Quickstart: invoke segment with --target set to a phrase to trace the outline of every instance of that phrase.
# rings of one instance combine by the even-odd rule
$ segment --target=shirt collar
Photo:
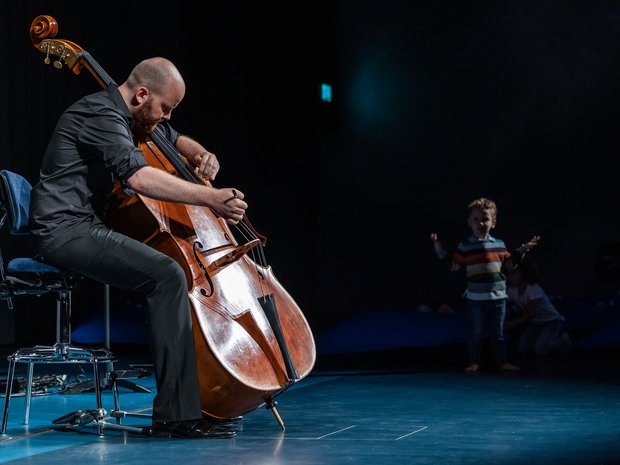
[[[110,97],[114,102],[117,107],[129,121],[131,127],[133,127],[133,117],[122,96],[116,85],[109,85],[106,90]]]
[[[469,242],[485,242],[483,241],[492,242],[497,242],[497,239],[490,235],[488,237],[486,240],[481,240],[477,238],[476,237],[473,233],[469,238]]]

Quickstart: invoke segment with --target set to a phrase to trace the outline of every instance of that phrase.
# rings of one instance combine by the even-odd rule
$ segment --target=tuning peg
[[[50,51],[49,43],[47,42],[45,42],[44,47],[46,52],[46,56],[44,60],[45,65],[49,65],[51,61],[49,57]]]
[[[62,61],[67,53],[69,49],[65,48],[62,54],[58,60],[54,62],[54,67],[57,69],[61,69],[63,65]]]

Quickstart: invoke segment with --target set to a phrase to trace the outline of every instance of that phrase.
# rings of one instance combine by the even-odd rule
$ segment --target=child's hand
[[[521,246],[523,248],[523,252],[528,252],[533,248],[537,246],[539,241],[540,241],[540,236],[535,235],[526,243]]]
[[[539,236],[534,235],[528,242],[523,244],[518,248],[517,247],[517,251],[523,254],[527,253],[533,248],[538,245],[538,243],[540,240],[540,236]]]
[[[442,259],[447,255],[447,253],[443,247],[441,242],[439,241],[437,233],[430,233],[430,238],[433,242],[434,249],[439,258]]]

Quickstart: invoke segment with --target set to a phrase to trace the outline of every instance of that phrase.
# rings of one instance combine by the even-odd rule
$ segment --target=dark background
[[[438,269],[428,233],[438,231],[448,250],[467,235],[465,206],[473,197],[488,196],[500,207],[495,235],[514,247],[538,233],[543,239],[534,256],[543,273],[542,284],[550,294],[578,298],[617,290],[617,273],[600,268],[601,250],[616,247],[620,220],[617,212],[619,131],[620,3],[611,1],[467,1],[345,0],[330,2],[208,2],[108,1],[2,1],[0,108],[0,166],[21,173],[34,184],[45,145],[61,112],[80,96],[100,89],[86,70],[79,75],[43,64],[44,56],[30,44],[29,25],[38,14],[53,15],[60,25],[58,37],[72,41],[87,50],[118,83],[123,81],[137,61],[160,54],[174,61],[186,79],[187,96],[173,114],[172,125],[200,141],[218,156],[222,167],[215,185],[235,187],[245,192],[253,225],[268,237],[267,256],[276,276],[299,304],[316,334],[360,312],[411,308],[452,298],[462,290],[459,282],[448,283]],[[44,324],[38,304],[22,301],[15,329],[17,341],[30,338]],[[27,252],[22,238],[12,238],[3,230],[0,241],[6,260]],[[100,312],[98,288],[85,286],[81,298],[94,304],[76,308],[76,313]],[[334,102],[321,102],[318,88],[323,81],[333,85]]]

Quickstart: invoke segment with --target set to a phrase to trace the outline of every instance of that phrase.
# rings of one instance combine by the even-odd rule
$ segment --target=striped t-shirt
[[[465,297],[474,301],[507,299],[506,288],[506,278],[502,271],[502,265],[510,256],[503,241],[490,236],[485,240],[480,240],[473,235],[459,244],[453,256],[453,263],[465,268],[467,287]]]

